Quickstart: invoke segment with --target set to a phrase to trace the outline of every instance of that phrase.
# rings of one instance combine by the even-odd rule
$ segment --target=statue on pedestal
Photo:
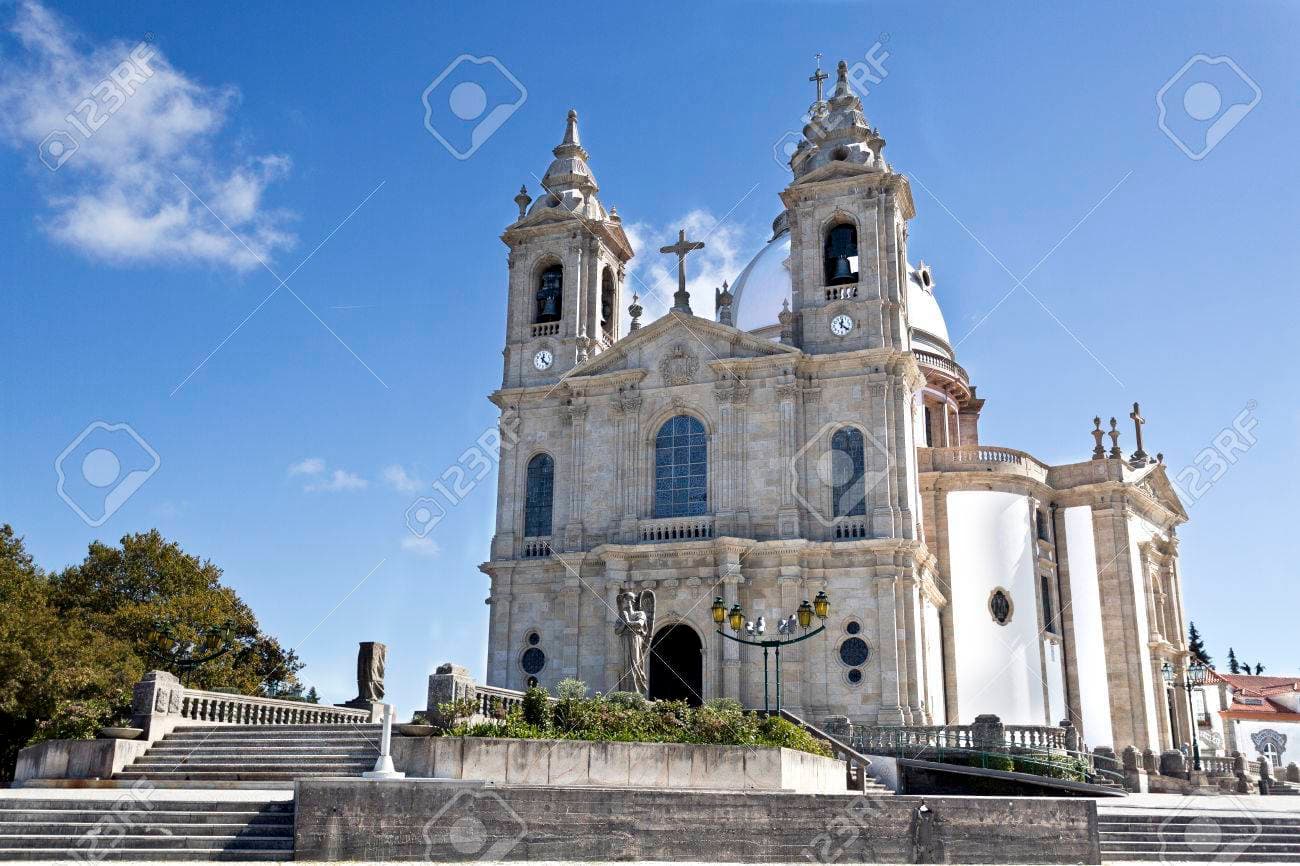
[[[647,589],[638,594],[631,591],[621,592],[617,598],[617,609],[618,621],[615,627],[616,634],[623,638],[624,648],[624,670],[617,685],[620,690],[631,691],[648,696],[648,659],[651,639],[653,635],[655,612],[655,593]]]

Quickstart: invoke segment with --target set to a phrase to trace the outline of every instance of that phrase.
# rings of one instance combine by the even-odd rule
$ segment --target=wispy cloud
[[[329,492],[352,491],[366,488],[370,482],[354,473],[340,469],[334,469],[329,475],[320,481],[309,484],[303,488],[305,492]]]
[[[441,554],[441,547],[430,537],[407,536],[402,539],[401,544],[402,549],[420,556],[435,557]]]
[[[292,476],[306,475],[311,476],[318,475],[324,472],[325,468],[325,462],[322,458],[316,457],[309,457],[288,466],[288,474]]]
[[[237,140],[220,134],[240,100],[236,88],[204,85],[173,66],[142,34],[128,40],[92,45],[55,13],[30,0],[19,5],[9,27],[17,50],[5,50],[5,74],[0,79],[0,132],[11,145],[30,154],[33,170],[45,175],[41,163],[58,171],[46,177],[48,209],[41,224],[54,239],[84,254],[115,262],[194,262],[248,271],[295,241],[285,226],[293,216],[265,204],[266,188],[290,170],[287,155],[243,153]],[[251,253],[176,180],[182,178],[250,245]]]
[[[672,297],[677,288],[677,270],[675,257],[657,252],[661,247],[676,243],[678,229],[685,229],[688,240],[704,240],[705,248],[687,255],[687,288],[691,295],[691,307],[697,316],[715,318],[714,290],[721,287],[723,281],[733,282],[748,259],[748,254],[757,249],[761,241],[742,225],[729,221],[719,224],[718,218],[707,209],[696,209],[662,226],[639,222],[625,224],[624,229],[638,255],[630,262],[631,275],[625,285],[626,302],[631,303],[631,292],[639,293],[644,311],[641,324],[647,324],[666,313],[673,303]],[[623,333],[630,320],[625,309],[621,313],[624,320]]]
[[[386,484],[396,491],[406,494],[415,493],[424,486],[424,482],[419,479],[408,474],[404,467],[394,463],[383,470],[382,477]]]

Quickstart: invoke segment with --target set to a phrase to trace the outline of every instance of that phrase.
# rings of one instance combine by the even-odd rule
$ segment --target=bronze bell
[[[852,279],[854,275],[851,269],[849,261],[846,256],[838,256],[836,259],[833,280],[843,280]]]

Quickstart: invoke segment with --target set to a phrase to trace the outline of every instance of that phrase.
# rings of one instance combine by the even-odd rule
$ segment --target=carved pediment
[[[1148,468],[1145,473],[1131,483],[1160,505],[1183,520],[1187,520],[1188,516],[1176,489],[1169,479],[1163,464],[1155,464]]]

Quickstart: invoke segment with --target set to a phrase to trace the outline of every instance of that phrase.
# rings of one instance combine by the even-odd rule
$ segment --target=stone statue
[[[622,591],[617,598],[618,621],[615,627],[616,634],[623,638],[624,650],[624,670],[619,680],[619,689],[648,695],[648,659],[650,644],[653,633],[655,614],[655,593],[647,589],[638,594],[631,591]]]
[[[377,703],[382,701],[385,693],[384,679],[386,662],[386,645],[378,642],[360,642],[357,663],[358,703]]]

